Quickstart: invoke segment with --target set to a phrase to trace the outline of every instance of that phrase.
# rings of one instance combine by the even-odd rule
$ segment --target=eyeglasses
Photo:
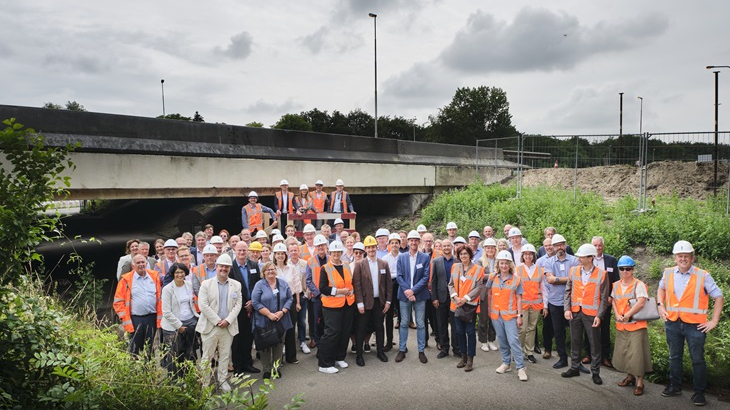
[[[621,271],[633,271],[634,269],[634,267],[619,267],[618,269]]]
[[[267,272],[276,272],[276,269],[274,268],[270,268],[265,271]]]

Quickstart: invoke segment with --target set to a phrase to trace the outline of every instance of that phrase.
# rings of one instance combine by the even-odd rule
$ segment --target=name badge
[[[464,282],[468,279],[466,277],[462,277],[460,278],[462,282]]]
[[[232,292],[231,297],[233,299],[237,299],[238,295],[237,292]]]
[[[273,289],[273,291],[272,291],[274,295],[278,294],[279,292],[279,290],[277,289]]]
[[[423,265],[419,263],[419,264],[416,265],[417,270],[418,269],[420,269],[424,266]]]
[[[380,274],[386,274],[386,270],[384,269],[380,269]]]
[[[565,271],[565,266],[564,265],[560,265],[560,269],[561,271]]]
[[[254,274],[252,273],[257,273],[257,270],[255,269],[251,269],[251,273]]]
[[[608,267],[607,270],[607,272],[613,272],[613,268],[612,267]]]

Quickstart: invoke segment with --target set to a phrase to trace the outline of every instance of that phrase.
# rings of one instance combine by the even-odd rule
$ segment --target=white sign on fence
[[[698,155],[698,157],[697,161],[700,162],[713,162],[711,153],[706,155]]]

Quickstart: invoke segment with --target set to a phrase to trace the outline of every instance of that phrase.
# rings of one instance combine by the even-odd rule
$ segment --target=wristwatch
[[[523,314],[519,314],[519,317],[522,318],[523,316]]]
[[[663,306],[663,303],[661,302],[657,302],[657,306]]]

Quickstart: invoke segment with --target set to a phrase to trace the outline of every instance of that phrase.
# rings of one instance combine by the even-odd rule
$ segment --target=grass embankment
[[[728,299],[730,293],[730,219],[725,214],[725,197],[713,198],[703,201],[692,199],[681,199],[675,196],[657,198],[651,209],[640,214],[636,214],[637,203],[635,198],[626,197],[614,203],[608,203],[601,196],[591,193],[579,193],[574,201],[573,190],[542,187],[523,189],[521,198],[514,199],[515,188],[498,185],[485,186],[478,183],[461,190],[449,191],[437,197],[423,210],[421,222],[443,236],[445,223],[453,220],[459,227],[459,234],[465,236],[471,229],[481,233],[484,225],[491,225],[499,237],[505,223],[519,226],[526,239],[537,247],[542,244],[544,227],[554,226],[576,250],[580,244],[589,242],[593,236],[602,236],[605,240],[605,252],[619,257],[624,254],[635,256],[636,250],[647,248],[650,258],[640,256],[636,275],[645,281],[654,296],[664,267],[672,266],[671,248],[677,240],[689,240],[698,254],[696,265],[710,272]],[[730,303],[726,303],[719,326],[708,334],[706,348],[710,385],[717,388],[727,388],[730,384]],[[654,365],[653,381],[666,381],[668,377],[668,350],[661,321],[651,322],[649,332]],[[691,380],[692,368],[689,355],[684,354],[685,380]]]

